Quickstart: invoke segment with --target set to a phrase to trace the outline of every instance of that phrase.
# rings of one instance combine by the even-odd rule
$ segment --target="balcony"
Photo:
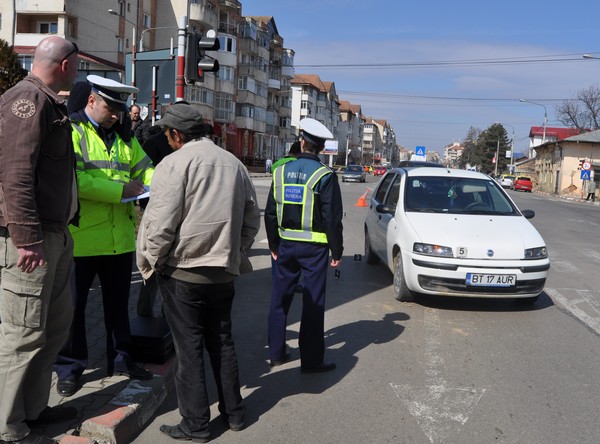
[[[64,13],[65,9],[65,0],[44,0],[42,3],[38,0],[19,0],[16,4],[16,12],[33,12],[38,13],[57,12]]]
[[[269,79],[268,82],[268,88],[270,89],[274,89],[279,90],[281,87],[281,81],[276,79]]]
[[[212,29],[217,27],[219,23],[217,13],[211,5],[207,4],[192,3],[190,6],[190,20],[198,23]]]

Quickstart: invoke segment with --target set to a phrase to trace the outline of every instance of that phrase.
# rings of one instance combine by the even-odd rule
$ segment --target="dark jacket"
[[[30,75],[0,96],[0,226],[7,227],[13,243],[18,247],[33,245],[43,242],[42,230],[61,231],[67,227],[76,206],[75,181],[75,160],[71,134],[71,125],[64,100],[51,90],[37,77]]]
[[[315,187],[315,193],[318,197],[315,202],[315,208],[313,225],[316,231],[326,233],[328,245],[333,259],[337,260],[341,259],[343,251],[343,227],[342,223],[343,211],[341,193],[336,174],[332,173],[327,175],[320,180]],[[279,229],[277,217],[277,206],[273,192],[272,184],[267,201],[264,218],[270,250],[277,251],[280,243]],[[280,168],[293,168],[298,171],[308,170],[312,171],[317,167],[323,165],[315,154],[302,153],[296,161],[284,164]]]

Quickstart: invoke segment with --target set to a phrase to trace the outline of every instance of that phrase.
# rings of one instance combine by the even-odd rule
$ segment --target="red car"
[[[529,177],[521,176],[517,176],[513,181],[511,187],[512,190],[519,190],[529,192],[533,191],[532,190],[532,183],[530,178]]]
[[[387,168],[384,166],[377,166],[373,167],[373,175],[376,176],[382,176],[387,172]]]

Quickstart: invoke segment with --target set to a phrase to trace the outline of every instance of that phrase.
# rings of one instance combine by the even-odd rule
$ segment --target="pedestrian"
[[[72,138],[77,161],[76,165],[81,217],[79,227],[71,227],[74,243],[74,312],[69,337],[58,355],[54,367],[58,375],[57,392],[63,396],[72,396],[79,388],[79,380],[88,364],[85,311],[89,291],[95,277],[98,276],[102,291],[106,336],[107,375],[122,374],[134,379],[150,379],[152,374],[136,364],[130,354],[131,341],[128,312],[128,304],[135,246],[135,215],[133,202],[128,201],[142,194],[150,183],[153,172],[152,163],[134,137],[127,144],[114,129],[121,113],[127,114],[126,99],[133,92],[137,92],[137,88],[91,74],[87,79],[92,86],[85,108],[70,116],[73,123]]]
[[[238,431],[245,427],[245,410],[240,391],[239,372],[232,331],[231,313],[234,294],[234,277],[252,270],[247,253],[260,226],[260,215],[254,188],[245,166],[230,153],[217,146],[207,136],[199,110],[193,105],[171,106],[159,123],[164,129],[174,153],[164,158],[157,167],[153,180],[153,193],[143,216],[137,243],[137,263],[144,279],[156,274],[162,296],[166,317],[172,333],[176,353],[175,382],[179,409],[182,419],[178,425],[162,425],[159,431],[174,439],[208,442],[209,438],[210,405],[207,394],[203,355],[206,346],[217,388],[219,413],[231,430]]]
[[[271,173],[272,161],[270,157],[269,156],[266,160],[265,164],[266,170],[265,172],[268,174],[270,174]]]
[[[273,172],[273,181],[265,209],[265,226],[272,258],[277,262],[269,315],[268,336],[270,360],[271,365],[279,365],[290,360],[290,355],[286,348],[286,326],[288,313],[300,275],[304,275],[303,304],[299,340],[301,372],[320,372],[333,370],[336,363],[324,361],[324,317],[328,260],[331,251],[331,267],[337,268],[340,264],[343,250],[342,202],[340,189],[335,172],[319,161],[318,155],[324,148],[325,140],[333,137],[330,131],[321,123],[311,118],[306,118],[300,121],[302,153],[296,161],[285,163]]]
[[[141,110],[139,106],[135,104],[133,104],[130,108],[130,113],[129,113],[131,121],[131,126],[132,134],[136,135],[135,134],[136,130],[143,122],[140,114]]]
[[[590,200],[593,202],[595,201],[595,197],[596,185],[594,180],[592,179],[591,178],[588,182],[587,189],[588,195],[587,193],[586,201]]]
[[[51,36],[42,40],[35,49],[31,74],[0,96],[0,249],[2,260],[0,264],[0,443],[54,443],[54,440],[30,431],[33,426],[70,419],[78,413],[74,407],[48,407],[53,362],[67,336],[73,310],[69,284],[73,253],[73,240],[66,225],[77,220],[77,193],[74,167],[75,159],[71,137],[71,127],[65,102],[57,93],[70,90],[77,73],[78,49],[74,43],[57,36]]]

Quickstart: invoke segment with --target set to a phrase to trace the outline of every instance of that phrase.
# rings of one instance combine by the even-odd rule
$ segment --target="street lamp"
[[[136,71],[135,69],[136,65],[136,40],[137,24],[132,22],[119,14],[118,12],[112,9],[108,9],[109,14],[118,16],[128,23],[132,24],[132,71],[131,86],[135,87]],[[135,93],[131,93],[132,104],[135,104],[136,100]]]
[[[543,145],[546,141],[546,137],[547,117],[547,112],[546,107],[542,104],[530,101],[530,100],[523,99],[519,99],[520,101],[521,102],[528,103],[540,106],[544,108],[544,116],[543,131],[542,143]]]
[[[169,26],[165,27],[155,27],[143,29],[140,34],[139,47],[139,52],[143,52],[144,50],[144,33],[148,31],[150,31],[162,29],[178,29],[178,26]]]
[[[514,167],[514,145],[515,133],[515,129],[512,125],[506,124],[502,124],[503,126],[507,126],[511,127],[512,131],[511,148],[511,161],[509,171],[511,173],[513,173]]]
[[[583,54],[583,58],[586,59],[595,59],[600,60],[600,57],[594,56],[590,54]]]

